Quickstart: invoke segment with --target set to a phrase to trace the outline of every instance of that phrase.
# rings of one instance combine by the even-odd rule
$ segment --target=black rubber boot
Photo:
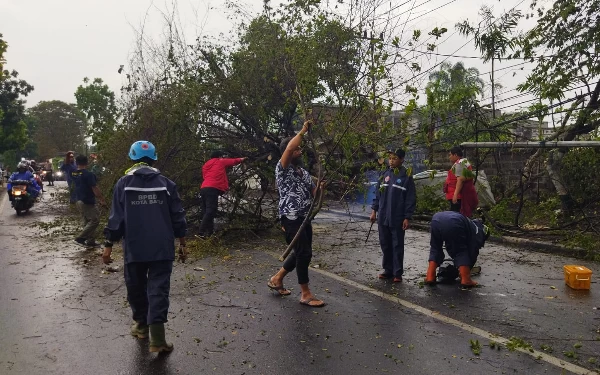
[[[148,338],[149,334],[149,326],[145,324],[143,324],[136,322],[137,323],[133,324],[130,331],[132,335],[140,339],[144,339]]]

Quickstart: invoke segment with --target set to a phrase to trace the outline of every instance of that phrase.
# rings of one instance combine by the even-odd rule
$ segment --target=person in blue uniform
[[[453,259],[454,265],[458,269],[461,280],[461,287],[469,288],[477,285],[477,283],[471,279],[471,269],[476,262],[479,254],[479,250],[484,246],[485,242],[489,236],[489,229],[483,223],[481,219],[471,219],[458,212],[450,211],[443,211],[435,214],[432,218],[430,233],[431,231],[429,265],[425,280],[425,284],[430,285],[436,285],[436,269],[444,260],[444,254],[443,245],[445,244],[448,255]]]
[[[110,215],[104,232],[106,239],[103,260],[106,264],[111,262],[112,242],[123,239],[124,273],[128,299],[135,323],[131,328],[131,335],[140,338],[150,337],[150,352],[171,352],[174,346],[166,341],[164,324],[167,320],[169,305],[170,279],[175,257],[175,238],[179,239],[179,257],[184,262],[187,255],[185,248],[185,238],[187,226],[184,210],[175,183],[162,175],[158,169],[151,167],[157,159],[156,147],[148,141],[137,141],[131,145],[129,158],[136,162],[115,185]]]
[[[413,178],[403,165],[405,154],[404,149],[397,149],[388,152],[389,167],[380,176],[376,188],[376,194],[372,204],[371,223],[377,222],[381,249],[383,254],[382,262],[383,272],[377,276],[381,279],[391,279],[395,282],[401,282],[403,274],[404,244],[405,231],[407,230],[416,206],[416,191]]]
[[[27,191],[33,199],[38,198],[41,187],[37,183],[33,175],[29,170],[29,167],[26,162],[22,161],[17,166],[17,171],[12,174],[9,178],[7,184],[7,190],[9,197],[9,201],[13,202],[12,189],[13,181],[28,181]]]

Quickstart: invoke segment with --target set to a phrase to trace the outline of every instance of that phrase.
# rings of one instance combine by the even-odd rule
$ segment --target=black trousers
[[[216,216],[218,209],[218,197],[224,193],[220,190],[215,188],[202,188],[200,192],[202,199],[202,208],[203,216],[200,225],[199,230],[199,234],[203,236],[208,236],[214,233],[214,220]]]
[[[309,282],[308,271],[309,265],[312,258],[312,226],[310,222],[308,222],[299,237],[293,250],[284,262],[283,267],[286,271],[291,272],[296,269],[297,276],[299,284],[306,284]],[[291,243],[304,220],[304,217],[300,217],[294,220],[290,220],[283,216],[282,215],[281,220],[285,233],[286,243]]]
[[[148,324],[163,323],[167,322],[167,318],[169,306],[170,279],[173,266],[173,261],[156,261],[152,262],[134,262],[125,264],[124,269],[125,281],[127,289],[127,298],[133,313],[133,320],[142,324]]]

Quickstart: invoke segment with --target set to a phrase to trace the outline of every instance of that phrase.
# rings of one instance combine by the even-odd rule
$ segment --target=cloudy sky
[[[198,35],[213,35],[230,32],[236,25],[227,15],[231,13],[222,0],[174,0],[170,1],[138,0],[1,0],[0,5],[0,32],[9,45],[6,68],[17,70],[22,78],[35,86],[35,90],[28,98],[28,107],[44,100],[61,100],[74,103],[74,92],[84,77],[101,77],[117,94],[122,83],[122,76],[117,73],[119,66],[127,63],[138,33],[143,29],[145,34],[159,40],[163,36],[164,24],[164,13],[172,10],[174,4],[187,38],[193,40]],[[518,5],[518,9],[526,11],[530,0],[505,0],[501,1],[477,0],[393,0],[389,2],[381,1],[381,13],[387,8],[392,7],[401,25],[408,20],[405,30],[420,28],[425,32],[434,27],[446,27],[449,31],[441,40],[437,53],[464,56],[447,58],[449,62],[463,61],[466,65],[478,68],[482,74],[490,71],[491,66],[475,58],[478,54],[471,43],[455,31],[454,25],[462,20],[479,21],[478,12],[482,4],[491,5],[497,15]],[[513,67],[518,61],[508,61],[500,64],[497,76],[503,84],[506,98],[518,94],[513,90],[524,78],[532,65],[528,64]],[[261,12],[262,0],[246,0],[238,3],[248,16]],[[427,59],[421,60],[424,69],[441,62],[446,56],[429,55]],[[505,106],[524,100],[520,98],[516,101],[506,101]],[[532,24],[532,20],[523,22],[523,28]],[[485,73],[482,78],[489,79]]]

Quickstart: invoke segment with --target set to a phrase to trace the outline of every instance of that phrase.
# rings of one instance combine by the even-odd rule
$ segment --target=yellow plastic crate
[[[589,290],[591,286],[591,281],[592,271],[584,266],[572,265],[563,265],[564,273],[565,283],[573,289],[578,289]]]

